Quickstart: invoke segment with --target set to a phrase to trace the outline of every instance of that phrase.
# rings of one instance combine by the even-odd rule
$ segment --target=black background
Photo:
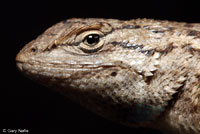
[[[33,133],[73,133],[78,130],[82,132],[89,131],[92,133],[99,131],[107,132],[112,131],[113,133],[120,132],[126,133],[130,132],[134,134],[145,133],[157,133],[159,132],[149,129],[138,129],[125,127],[106,120],[86,110],[55,92],[33,82],[21,75],[16,68],[15,63],[15,57],[18,52],[25,44],[34,39],[46,29],[59,21],[74,17],[88,18],[89,17],[125,19],[146,18],[162,19],[175,21],[200,22],[199,4],[197,2],[190,0],[186,1],[168,0],[136,0],[128,1],[122,0],[104,1],[100,0],[88,1],[73,0],[64,2],[58,1],[30,1],[8,1],[5,3],[1,3],[1,56],[0,60],[1,68],[1,93],[1,103],[0,112],[1,110],[0,128],[10,129],[27,129]]]

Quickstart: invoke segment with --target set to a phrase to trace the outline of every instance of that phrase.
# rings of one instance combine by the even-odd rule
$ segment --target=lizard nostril
[[[35,48],[31,48],[31,52],[36,52],[37,49]]]

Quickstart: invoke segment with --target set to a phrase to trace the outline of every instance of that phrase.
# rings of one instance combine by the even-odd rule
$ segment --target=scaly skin
[[[123,21],[111,19],[69,19],[69,20],[58,23],[47,30],[40,36],[25,46],[16,57],[17,65],[20,71],[30,78],[35,80],[44,85],[57,90],[71,99],[79,103],[88,109],[108,119],[127,125],[137,127],[149,127],[162,130],[171,133],[192,133],[190,134],[200,133],[200,24],[193,24],[163,21],[159,21],[148,19],[140,19],[127,21]]]

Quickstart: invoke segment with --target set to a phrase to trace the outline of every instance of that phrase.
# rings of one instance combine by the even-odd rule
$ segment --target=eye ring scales
[[[93,53],[99,51],[104,45],[105,37],[104,39],[104,34],[101,32],[97,30],[90,30],[92,31],[87,31],[83,33],[80,35],[78,36],[81,38],[81,42],[78,47],[81,50],[85,53]]]

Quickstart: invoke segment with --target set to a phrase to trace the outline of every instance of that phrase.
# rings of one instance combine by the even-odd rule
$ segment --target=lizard
[[[189,134],[187,133],[200,134],[200,23],[191,23],[149,19],[144,18],[142,19],[123,20],[96,18],[71,18],[56,24],[49,28],[41,35],[26,45],[16,56],[16,64],[18,69],[27,77],[59,92],[68,98],[89,110],[107,119],[132,127],[144,127],[162,130],[163,132]]]

